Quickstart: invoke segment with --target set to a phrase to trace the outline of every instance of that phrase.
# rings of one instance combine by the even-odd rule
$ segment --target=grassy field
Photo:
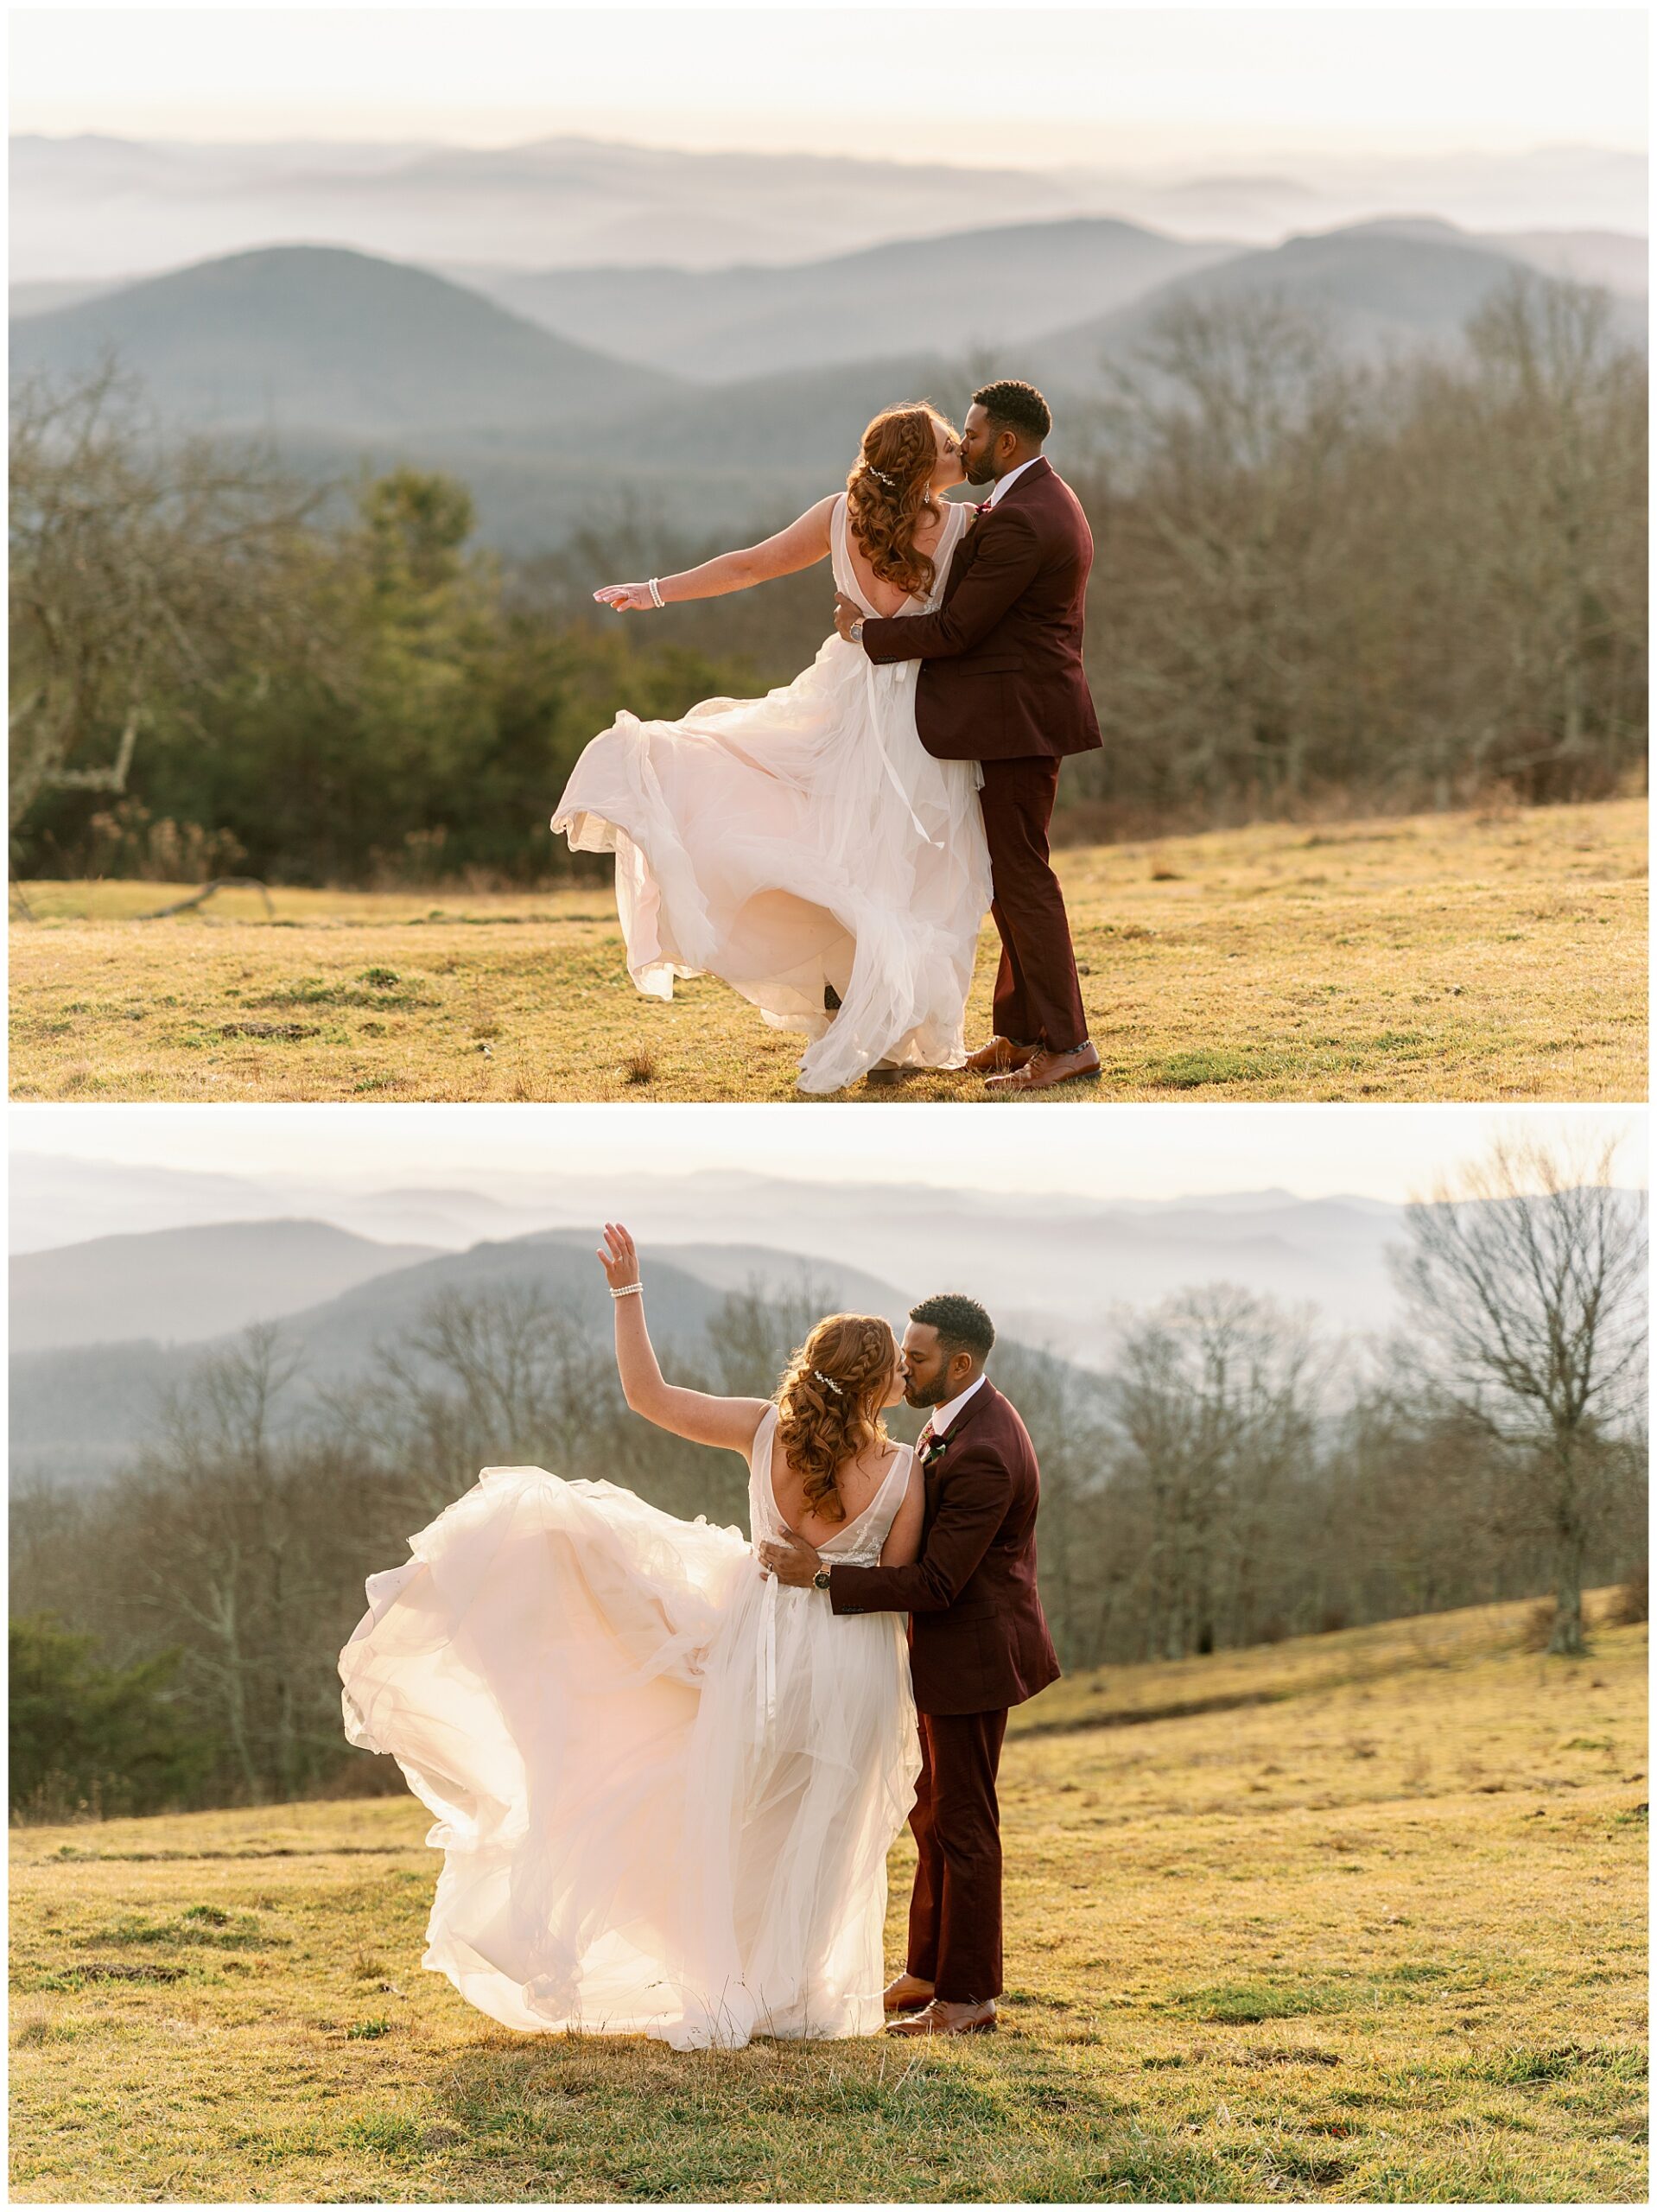
[[[639,2040],[518,2037],[493,2027],[417,1963],[435,1867],[411,1801],[351,1802],[13,1833],[12,2192],[18,2199],[393,2201],[1642,2201],[1645,2197],[1645,1628],[1599,1628],[1587,1661],[1552,1662],[1521,1649],[1524,1607],[1488,1608],[1065,1682],[1019,1714],[1004,1759],[1010,1993],[998,2037],[940,2048],[868,2041],[678,2056]],[[897,1961],[908,1855],[896,1853],[889,1953]]]
[[[1272,827],[1072,851],[1060,857],[1102,1081],[1057,1094],[1063,1099],[1637,1099],[1646,1095],[1645,807],[1633,801],[1520,812],[1425,817],[1322,828]],[[30,883],[11,933],[13,1096],[20,1099],[765,1100],[793,1098],[798,1047],[713,980],[688,984],[669,1007],[639,999],[627,981],[611,895],[597,887],[524,896],[274,893],[270,915],[256,893],[225,893],[185,917],[137,920],[185,891],[151,884]],[[852,1097],[983,1098],[973,1078],[941,1074],[893,1090],[860,1085]],[[969,1014],[969,1040],[987,1035],[995,940],[987,927]]]

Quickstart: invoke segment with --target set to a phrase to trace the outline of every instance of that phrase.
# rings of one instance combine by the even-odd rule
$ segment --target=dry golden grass
[[[492,2027],[416,1962],[435,1866],[411,1802],[348,1802],[13,1832],[13,2195],[27,2201],[1329,2201],[1637,2202],[1645,2199],[1645,1629],[1600,1628],[1587,1661],[1552,1662],[1519,1649],[1527,1606],[1501,1606],[1067,1682],[1021,1713],[1004,1761],[1010,1991],[997,2037],[930,2049],[869,2041],[676,2056],[637,2039],[517,2037]],[[898,1958],[908,1854],[895,1853],[889,1952]],[[1156,1718],[1220,1698],[1223,1708]]]
[[[1069,852],[1060,857],[1103,1080],[1052,1094],[1062,1099],[1634,1100],[1646,1096],[1646,809],[1627,801],[1509,813],[1425,817],[1324,828],[1271,827]],[[597,887],[521,896],[274,893],[274,921],[255,893],[224,893],[196,912],[161,922],[132,919],[182,893],[179,887],[117,883],[25,886],[33,919],[12,926],[13,1095],[19,1099],[765,1100],[794,1098],[797,1048],[717,982],[694,982],[669,1007],[641,1000],[627,982],[612,898]],[[852,1090],[854,1099],[982,1099],[977,1081],[948,1075]],[[969,1014],[969,1038],[987,1034],[995,942],[986,928]]]

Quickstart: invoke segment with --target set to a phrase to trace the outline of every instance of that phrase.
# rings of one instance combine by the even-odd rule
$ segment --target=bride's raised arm
[[[624,1395],[630,1408],[656,1426],[693,1441],[748,1453],[769,1400],[719,1397],[667,1383],[661,1372],[644,1319],[639,1262],[632,1237],[620,1224],[606,1224],[603,1244],[597,1249],[614,1302],[615,1352]]]
[[[813,505],[784,530],[756,545],[723,554],[693,569],[654,580],[655,594],[648,582],[608,585],[594,590],[594,600],[620,613],[647,610],[664,604],[732,594],[770,580],[804,569],[828,556],[830,550],[830,518],[836,495],[828,495]]]

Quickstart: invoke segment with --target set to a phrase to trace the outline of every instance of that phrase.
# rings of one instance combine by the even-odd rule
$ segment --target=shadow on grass
[[[755,2043],[742,2051],[674,2053],[640,2038],[552,2037],[530,2047],[490,2042],[465,2055],[436,2087],[448,2118],[479,2158],[504,2158],[540,2172],[563,2190],[651,2201],[724,2201],[733,2196],[797,2201],[1060,2201],[1096,2198],[1121,2132],[1110,2104],[1089,2082],[1010,2036],[971,2051],[923,2052],[872,2038],[822,2043]]]
[[[1418,1996],[1429,1997],[1441,1993],[1443,1983],[1454,1980],[1457,1969],[1441,1962],[1406,1961],[1387,1967],[1358,1974],[1337,1974],[1317,1978],[1251,1979],[1175,1992],[1164,2001],[1170,2008],[1207,2024],[1243,2025],[1308,2016],[1362,2012]]]

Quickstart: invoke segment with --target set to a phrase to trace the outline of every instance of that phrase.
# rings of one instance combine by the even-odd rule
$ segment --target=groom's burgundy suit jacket
[[[876,664],[921,659],[915,695],[921,744],[936,758],[985,760],[1062,756],[1097,748],[1102,742],[1082,661],[1083,611],[1094,543],[1085,515],[1075,495],[1044,457],[1035,460],[991,511],[981,514],[955,554],[938,609],[930,614],[866,620],[861,637],[865,652]]]
[[[828,1597],[835,1614],[895,1611],[910,1612],[911,1675],[917,1708],[923,1713],[944,1715],[1000,1711],[1032,1697],[1057,1677],[1060,1671],[1038,1592],[1035,1531],[1039,1488],[1038,1466],[1032,1442],[1016,1408],[986,1379],[949,1427],[943,1451],[925,1471],[923,1549],[914,1564],[898,1567],[831,1566]]]

